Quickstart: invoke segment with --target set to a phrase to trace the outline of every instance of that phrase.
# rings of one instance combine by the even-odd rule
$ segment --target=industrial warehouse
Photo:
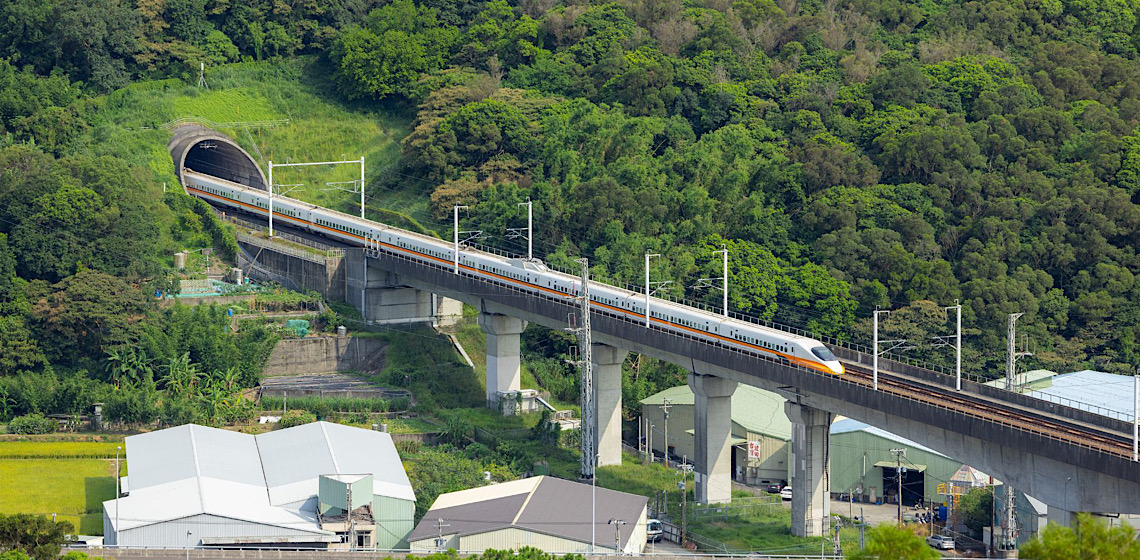
[[[124,480],[120,498],[103,502],[104,533],[107,545],[168,548],[227,546],[280,546],[340,549],[404,547],[413,523],[415,496],[390,434],[324,422],[318,422],[254,436],[192,424],[125,438],[129,475]]]
[[[454,549],[460,551],[482,551],[488,549],[517,549],[531,547],[550,553],[585,553],[593,551],[609,553],[640,554],[646,545],[647,498],[547,476],[540,476],[440,495],[408,538],[409,547],[414,553]]]

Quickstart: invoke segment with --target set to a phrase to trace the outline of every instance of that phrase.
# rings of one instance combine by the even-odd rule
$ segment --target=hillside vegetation
[[[548,0],[368,0],[289,4],[198,0],[18,1],[1,4],[0,47],[0,386],[0,415],[82,410],[97,396],[128,418],[154,417],[167,400],[189,399],[216,423],[241,412],[217,408],[218,396],[253,382],[270,334],[253,329],[230,335],[213,312],[156,311],[148,294],[172,287],[170,252],[216,245],[224,253],[227,237],[202,205],[160,185],[173,182],[163,125],[183,116],[217,123],[260,160],[279,162],[366,158],[371,216],[446,229],[453,204],[473,207],[462,227],[484,231],[486,243],[521,253],[522,243],[506,234],[525,220],[519,202],[534,200],[538,254],[556,265],[587,255],[598,279],[639,283],[646,252],[662,253],[652,264],[653,281],[673,280],[669,295],[719,304],[720,293],[696,286],[720,273],[716,249],[729,249],[732,308],[840,338],[867,341],[871,309],[894,309],[882,335],[912,340],[916,357],[947,362],[950,354],[928,342],[953,331],[944,306],[963,303],[968,368],[985,378],[1001,374],[1007,313],[1024,312],[1020,331],[1032,341],[1037,366],[1129,370],[1140,364],[1137,351],[1140,158],[1137,4],[1131,0],[631,0],[589,2]],[[277,182],[303,185],[290,195],[353,212],[356,196],[326,184],[357,179],[355,167],[282,171]],[[528,335],[537,383],[569,398],[577,390],[559,358],[569,346],[559,334],[537,330]],[[628,370],[627,402],[684,378],[681,371],[638,358]],[[192,416],[174,404],[161,412],[172,421]],[[221,348],[240,348],[240,358],[221,359]],[[203,61],[208,89],[195,87]]]

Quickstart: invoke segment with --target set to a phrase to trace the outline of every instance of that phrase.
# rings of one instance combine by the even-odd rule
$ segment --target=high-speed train
[[[831,351],[817,340],[738,320],[660,299],[650,297],[650,320],[655,327],[711,341],[720,345],[761,355],[831,374],[843,374],[845,369]],[[455,266],[454,245],[442,240],[377,223],[286,197],[276,196],[272,198],[274,221],[355,245],[396,253],[408,258],[428,261],[447,267]],[[549,269],[540,261],[507,258],[461,247],[457,266],[463,272],[550,297],[570,299],[578,297],[581,284],[580,278]],[[267,192],[183,168],[183,181],[188,192],[213,204],[265,217],[269,215],[269,198]],[[645,295],[599,283],[592,283],[589,291],[592,304],[597,312],[637,321],[645,321]]]

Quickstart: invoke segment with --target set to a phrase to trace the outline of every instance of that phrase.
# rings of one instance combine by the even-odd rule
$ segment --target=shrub
[[[307,411],[297,410],[293,410],[286,413],[277,424],[277,429],[283,429],[315,422],[317,419],[315,415]]]
[[[15,434],[45,434],[55,432],[57,424],[53,419],[45,418],[42,414],[36,413],[15,418],[8,424],[8,432]]]

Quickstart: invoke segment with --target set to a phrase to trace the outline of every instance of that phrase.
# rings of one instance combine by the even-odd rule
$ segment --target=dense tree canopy
[[[17,0],[0,4],[0,230],[8,238],[0,246],[0,366],[39,373],[64,354],[37,337],[48,329],[53,290],[77,289],[88,272],[118,277],[132,286],[152,283],[163,274],[148,216],[172,210],[187,236],[205,236],[208,222],[175,197],[162,202],[138,196],[154,173],[94,153],[97,106],[89,96],[143,78],[192,77],[197,65],[310,55],[318,74],[356,106],[393,108],[416,115],[397,164],[371,190],[378,205],[390,189],[425,200],[440,223],[455,203],[472,206],[471,226],[501,248],[522,252],[506,232],[524,220],[518,202],[534,201],[537,253],[553,265],[567,266],[587,255],[598,279],[643,283],[643,254],[661,253],[650,268],[654,282],[672,281],[663,295],[717,305],[718,249],[730,250],[730,306],[758,317],[853,340],[868,337],[867,317],[873,308],[901,310],[884,327],[916,342],[915,356],[938,361],[949,355],[928,342],[952,329],[943,307],[962,302],[967,354],[976,374],[1000,376],[1007,313],[1024,312],[1020,329],[1034,341],[1036,365],[1059,369],[1129,369],[1135,361],[1129,335],[1139,327],[1140,159],[1140,30],[1134,1],[1060,0],[1046,2],[869,0],[811,1],[616,0],[584,3],[553,0],[347,0],[294,2],[209,0]],[[149,340],[165,359],[199,351],[155,337]]]

